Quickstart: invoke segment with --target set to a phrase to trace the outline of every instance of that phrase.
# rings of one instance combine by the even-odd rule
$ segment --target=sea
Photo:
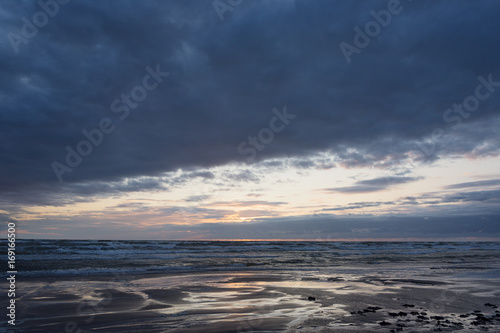
[[[279,271],[312,272],[359,273],[363,270],[372,270],[376,267],[393,267],[397,269],[399,264],[416,269],[421,267],[427,270],[445,271],[452,269],[458,274],[466,274],[487,275],[491,277],[500,277],[500,242],[347,242],[325,241],[197,241],[87,240],[29,240],[21,239],[16,242],[16,268],[20,277],[107,276],[119,274],[135,275],[173,273],[185,273],[255,271]]]

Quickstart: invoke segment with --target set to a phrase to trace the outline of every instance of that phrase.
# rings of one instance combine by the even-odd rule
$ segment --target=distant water
[[[481,269],[482,265],[487,265],[489,271],[500,272],[499,267],[491,267],[492,263],[500,263],[500,243],[496,242],[336,242],[278,241],[108,241],[83,240],[17,240],[17,267],[19,276],[77,276],[127,274],[233,271],[305,270],[340,270],[346,267],[368,266],[404,263],[430,267],[439,264],[436,268],[443,269],[449,265],[455,269]]]

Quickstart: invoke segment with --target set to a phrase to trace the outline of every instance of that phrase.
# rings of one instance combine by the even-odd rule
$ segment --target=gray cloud
[[[188,197],[183,201],[190,202],[201,202],[206,200],[210,198],[212,196],[210,195],[193,195]]]
[[[500,190],[490,190],[488,191],[481,191],[465,192],[450,194],[443,197],[442,200],[444,202],[476,202],[489,201],[491,200],[496,202],[500,202]]]
[[[325,208],[320,210],[323,211],[342,211],[355,209],[359,209],[371,207],[378,207],[384,205],[388,205],[393,204],[395,203],[391,201],[387,201],[385,202],[359,202],[351,203],[346,206],[340,206],[332,208]]]
[[[416,181],[422,179],[421,177],[381,177],[377,178],[358,181],[352,186],[332,188],[324,189],[329,192],[352,193],[366,193],[380,191],[385,189],[394,185],[402,184]]]
[[[259,181],[259,177],[253,172],[247,169],[243,170],[242,170],[234,172],[227,172],[222,176],[225,178],[229,181],[232,182],[236,181],[237,182],[257,182]]]
[[[454,184],[443,187],[446,189],[458,189],[474,187],[481,187],[496,186],[500,185],[500,179],[493,179],[489,180],[485,180],[481,181],[469,182]]]
[[[500,203],[500,190],[485,190],[483,191],[474,191],[450,193],[444,192],[435,192],[425,193],[418,196],[406,196],[393,201],[381,201],[359,202],[350,203],[346,205],[324,208],[317,212],[340,211],[345,211],[390,205],[396,209],[403,206],[414,206],[417,211],[425,211],[426,208],[433,208],[426,213],[439,212],[451,215],[492,214],[498,213],[498,203]],[[484,182],[458,183],[460,189],[462,184],[467,184],[462,187],[483,186]]]
[[[205,171],[189,171],[166,173],[162,175],[154,177],[147,176],[130,179],[123,179],[119,181],[94,181],[74,183],[64,183],[60,185],[53,183],[46,184],[33,188],[23,188],[19,189],[13,188],[9,191],[5,192],[3,197],[0,198],[6,205],[12,205],[12,209],[16,205],[39,205],[62,206],[78,202],[90,202],[96,199],[112,195],[122,195],[131,192],[162,191],[183,185],[190,181],[198,179],[205,181],[209,181],[216,178],[213,173]]]
[[[385,8],[388,1],[344,2],[298,0],[286,2],[256,1],[236,9],[222,24],[209,1],[87,2],[73,1],[62,7],[59,13],[15,54],[5,33],[0,48],[0,101],[0,194],[4,203],[23,202],[54,204],[82,200],[98,194],[160,189],[185,182],[180,178],[166,182],[148,179],[181,169],[190,171],[246,160],[236,152],[238,144],[268,125],[273,114],[271,110],[285,105],[297,118],[258,154],[256,163],[288,157],[301,158],[295,166],[303,168],[359,167],[372,166],[381,168],[411,160],[427,162],[448,156],[499,156],[500,138],[490,125],[499,115],[500,91],[493,93],[462,125],[453,127],[443,120],[443,112],[474,92],[479,74],[500,81],[497,60],[500,55],[498,39],[500,7],[496,1],[464,2],[459,5],[445,1],[421,2],[403,2],[404,11],[348,65],[339,48],[340,41],[352,42],[354,25],[362,27],[371,18],[368,12]],[[94,130],[103,118],[110,118],[116,127],[72,173],[64,174],[64,183],[60,185],[50,165],[54,160],[65,164],[66,146],[75,147],[84,137],[82,129]],[[146,67],[157,65],[170,75],[122,121],[111,109],[112,102],[142,82]],[[2,31],[19,33],[23,16],[29,18],[40,9],[37,3],[12,1],[1,3]],[[435,128],[442,128],[446,134],[429,154],[422,153],[416,143],[427,143]],[[374,192],[385,188],[383,183],[363,183],[337,190],[346,193]],[[258,176],[246,171],[230,177],[237,181],[258,182]],[[334,157],[323,161],[311,158],[320,151]],[[213,176],[208,172],[198,176],[209,179]],[[137,183],[126,179],[146,177]]]
[[[237,201],[225,202],[221,201],[213,202],[214,205],[219,205],[234,206],[243,207],[250,206],[263,205],[274,206],[285,205],[288,203],[286,202],[274,202],[270,201],[254,200],[249,200],[245,201]]]
[[[116,205],[110,208],[116,208],[120,210],[126,210],[136,212],[145,212],[149,210],[150,208],[149,206],[142,202],[130,202],[132,203],[127,203]]]

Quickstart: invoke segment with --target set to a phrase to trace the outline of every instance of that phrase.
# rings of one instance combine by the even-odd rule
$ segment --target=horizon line
[[[464,238],[365,238],[347,239],[343,238],[333,239],[117,239],[77,238],[16,238],[16,240],[53,240],[92,241],[159,241],[168,242],[185,241],[196,242],[194,241],[217,242],[295,242],[500,242],[500,238],[488,237],[466,237]],[[3,240],[8,241],[8,238],[0,238]]]

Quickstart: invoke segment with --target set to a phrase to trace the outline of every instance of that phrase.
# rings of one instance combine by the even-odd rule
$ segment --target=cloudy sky
[[[238,0],[194,1],[8,1],[0,3],[1,32],[0,47],[0,219],[17,223],[19,238],[175,239],[446,239],[473,240],[500,239],[500,124],[500,4],[496,1],[320,1],[292,0],[260,1]]]

